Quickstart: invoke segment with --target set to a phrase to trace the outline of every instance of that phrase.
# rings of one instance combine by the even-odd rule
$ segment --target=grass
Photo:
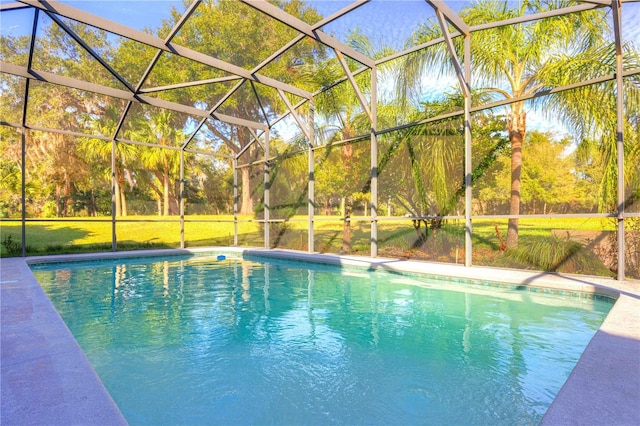
[[[590,231],[595,235],[616,229],[614,222],[607,219],[520,219],[520,251],[505,254],[500,251],[500,240],[496,232],[496,225],[502,237],[506,238],[508,220],[478,219],[473,221],[473,237],[474,263],[478,265],[515,267],[606,275],[610,273],[584,244],[569,240],[571,236],[563,237],[565,231]],[[435,233],[430,229],[427,238],[420,239],[410,220],[379,221],[378,242],[381,256],[412,258],[457,263],[464,263],[464,221],[450,221]],[[27,222],[26,233],[27,255],[44,254],[110,251],[112,230],[110,218],[82,219],[65,218],[55,221]],[[177,248],[180,244],[180,224],[177,217],[171,217],[172,222],[161,222],[159,216],[133,216],[118,222],[116,228],[118,250],[161,248]],[[216,245],[233,245],[234,226],[232,215],[216,216],[187,216],[185,224],[185,246],[190,247]],[[300,250],[308,250],[307,233],[308,222],[306,216],[295,216],[288,222],[272,224],[270,230],[270,246]],[[343,250],[343,221],[338,217],[317,216],[314,223],[315,251],[337,253]],[[21,222],[1,220],[0,225],[0,256],[20,255]],[[351,226],[350,253],[368,255],[370,251],[370,223],[367,217],[354,217]],[[238,217],[246,222],[238,223],[238,240],[240,246],[264,246],[263,224],[253,221],[251,216]]]
[[[526,268],[529,265],[537,265],[540,269],[548,271],[560,271],[565,269],[575,273],[586,273],[598,275],[608,275],[609,271],[602,264],[594,253],[588,250],[584,250],[583,245],[578,242],[562,238],[552,236],[549,238],[532,240],[519,245],[518,249],[508,253],[507,252],[509,261],[519,264],[515,266]]]
[[[26,231],[26,240],[30,254],[70,252],[83,252],[111,249],[112,229],[110,218],[83,218],[81,222],[73,218],[65,218],[52,222],[27,222]],[[130,248],[174,248],[180,245],[180,224],[177,218],[171,218],[172,222],[158,222],[159,216],[136,216],[117,223],[116,228],[119,249]],[[233,223],[224,221],[232,220],[233,216],[203,216],[196,219],[215,220],[219,222],[185,222],[185,237],[187,241],[197,245],[200,242],[213,241],[227,245],[233,242]],[[4,241],[9,237],[21,244],[21,223],[2,220],[0,230],[0,240]],[[257,229],[257,224],[244,224],[240,227],[246,232],[251,228]],[[0,254],[3,256],[9,255],[3,243]]]

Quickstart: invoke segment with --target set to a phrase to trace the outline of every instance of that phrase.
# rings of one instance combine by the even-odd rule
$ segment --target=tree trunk
[[[92,188],[90,192],[90,203],[88,209],[88,216],[93,217],[97,216],[96,200],[94,188]]]
[[[127,210],[127,203],[126,198],[125,187],[124,183],[121,185],[119,185],[120,190],[121,204],[121,215],[125,217],[126,217],[128,213]]]
[[[120,187],[119,180],[116,175],[114,192],[116,216],[121,216],[122,214],[121,201],[121,192]]]
[[[117,167],[115,171],[115,196],[116,212],[116,216],[127,216],[127,210],[125,190],[125,181],[124,170]]]
[[[327,216],[332,214],[331,199],[329,198],[326,199],[324,213]]]
[[[352,248],[351,243],[351,232],[350,213],[348,210],[344,217],[343,228],[342,252],[346,254],[351,253]]]
[[[173,192],[169,192],[169,214],[172,215],[178,215],[180,214],[180,210],[179,199],[175,196]]]
[[[164,208],[163,215],[165,216],[169,216],[169,194],[170,186],[169,171],[167,166],[165,166],[163,173],[163,196]]]
[[[246,167],[241,169],[241,196],[239,210],[239,214],[254,214],[254,207],[251,195],[250,168]],[[230,138],[226,136],[214,127],[211,129],[215,135],[221,139],[234,154],[238,154],[250,141],[250,137],[249,132],[240,127],[237,130],[236,136],[237,144],[232,141],[233,137]],[[249,149],[242,156],[250,156],[255,159],[257,155],[258,151]]]
[[[511,180],[510,215],[519,215],[520,209],[521,171],[522,171],[522,149],[526,131],[526,112],[524,111],[522,103],[515,103],[508,117],[508,125],[509,137],[511,145]],[[511,218],[508,222],[507,242],[506,240],[507,249],[515,249],[518,245],[518,218]]]
[[[56,217],[61,217],[60,198],[60,189],[59,185],[56,185],[55,190],[55,199],[56,213]]]
[[[346,253],[350,253],[352,249],[351,238],[351,227],[350,218],[352,209],[349,205],[348,201],[345,196],[342,199],[342,214],[344,219],[343,224],[343,233],[342,252]]]
[[[254,207],[253,205],[253,201],[251,197],[250,178],[250,167],[246,167],[241,169],[241,176],[242,194],[241,199],[240,214],[253,214]]]
[[[126,170],[123,167],[120,172],[121,177],[120,182],[119,188],[120,186],[121,206],[121,213],[125,218],[128,214],[127,207],[126,192],[125,190],[126,186],[126,182],[129,182],[130,187],[134,187],[132,181]]]

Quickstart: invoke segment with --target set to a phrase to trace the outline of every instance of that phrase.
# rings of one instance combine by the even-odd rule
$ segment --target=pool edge
[[[24,258],[0,259],[0,306],[1,310],[0,381],[1,404],[0,409],[0,424],[13,425],[127,425],[126,421],[66,325],[34,277]]]

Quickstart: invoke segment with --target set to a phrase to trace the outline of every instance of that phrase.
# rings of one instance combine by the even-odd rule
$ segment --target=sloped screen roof
[[[452,43],[447,60],[453,62],[452,70],[464,65],[458,36],[510,24],[525,25],[533,20],[609,7],[610,1],[588,1],[502,2],[507,10],[504,15],[466,16],[473,24],[468,23],[458,13],[476,4],[472,2],[420,1],[239,1],[40,1],[2,2],[2,67],[3,91],[11,89],[19,103],[3,112],[2,122],[13,126],[40,129],[64,130],[108,139],[133,140],[135,116],[164,110],[172,112],[172,120],[183,125],[186,137],[173,145],[187,148],[211,128],[220,133],[229,126],[241,126],[259,133],[274,126],[287,115],[297,116],[297,109],[324,90],[342,82],[351,82],[351,98],[369,110],[372,95],[362,82],[374,68],[379,72],[378,92],[389,92],[390,78],[416,52],[428,55],[430,46]],[[89,118],[113,121],[109,128],[91,125],[90,120],[77,120],[63,129],[38,118],[37,98],[49,90],[55,84],[61,96],[70,99],[81,97],[86,105],[91,103]],[[444,85],[463,92],[467,90],[462,80],[463,69],[440,78]],[[626,14],[628,39],[638,42],[630,21],[638,12]],[[75,106],[62,104],[56,107],[71,109]],[[25,83],[27,79],[34,82],[28,90]],[[18,87],[27,90],[21,97]]]

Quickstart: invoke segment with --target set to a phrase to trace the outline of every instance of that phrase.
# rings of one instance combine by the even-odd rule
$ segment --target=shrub
[[[5,249],[8,255],[13,256],[20,255],[22,252],[22,246],[20,242],[14,240],[13,235],[9,234],[5,236],[2,242],[2,245]]]

